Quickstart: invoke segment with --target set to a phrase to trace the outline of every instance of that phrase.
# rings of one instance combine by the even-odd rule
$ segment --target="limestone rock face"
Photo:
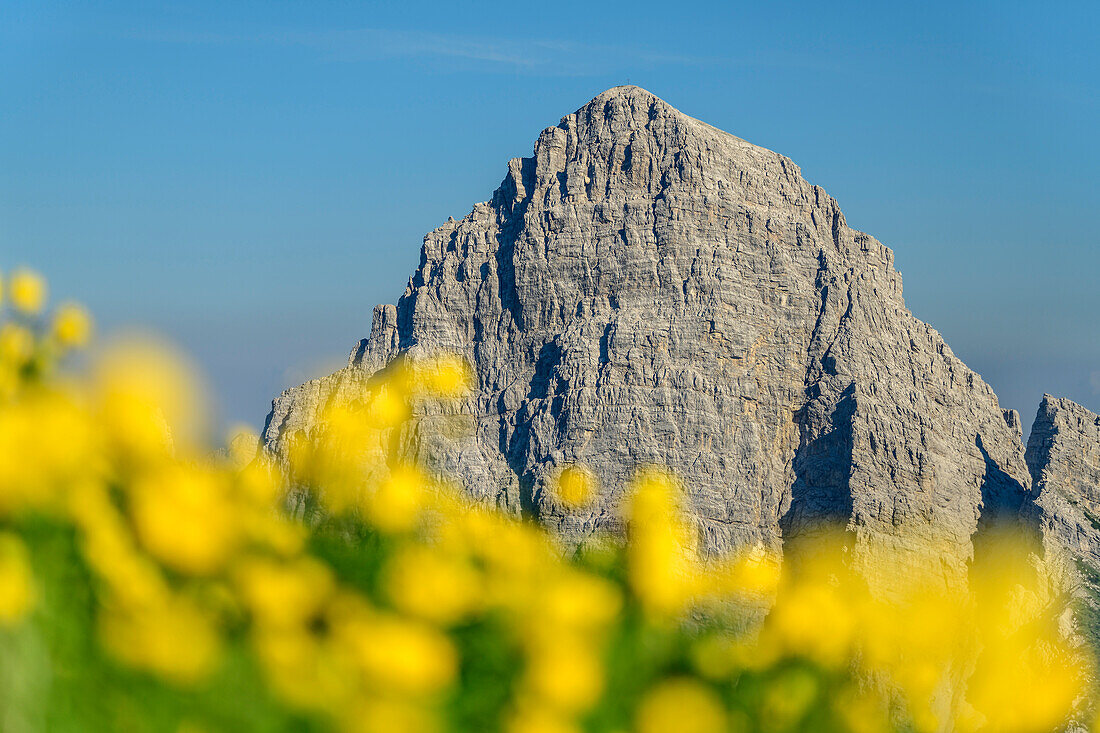
[[[904,553],[933,541],[943,548],[943,574],[961,574],[984,508],[1018,510],[1031,485],[1014,413],[1003,413],[991,388],[954,355],[937,332],[907,311],[891,250],[872,237],[849,227],[833,197],[804,180],[793,161],[686,116],[645,90],[629,86],[610,89],[539,135],[532,157],[512,160],[500,188],[460,221],[451,221],[425,236],[420,264],[397,305],[377,306],[370,337],[355,347],[345,370],[287,391],[274,402],[263,436],[267,449],[279,455],[295,431],[309,432],[328,400],[353,394],[399,353],[414,358],[441,350],[461,353],[472,363],[479,385],[474,395],[460,407],[423,405],[401,439],[408,454],[457,479],[477,498],[536,516],[572,542],[617,523],[621,495],[640,463],[670,467],[684,482],[705,552],[721,552],[750,541],[773,545],[823,518],[842,522],[867,546],[884,545]],[[600,480],[601,494],[587,512],[564,511],[547,488],[563,465],[575,462],[588,466]],[[435,428],[458,418],[469,425],[460,438]]]
[[[1100,591],[1100,416],[1069,400],[1044,395],[1027,444],[1026,460],[1034,482],[1036,513],[1045,537],[1057,543],[1073,557],[1087,565],[1084,579]]]

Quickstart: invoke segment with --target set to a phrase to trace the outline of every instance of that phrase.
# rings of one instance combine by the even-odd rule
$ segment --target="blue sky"
[[[1100,190],[1100,13],[1094,3],[944,2],[902,3],[554,3],[170,2],[72,2],[4,0],[0,4],[0,270],[25,262],[49,275],[55,292],[84,300],[108,331],[128,324],[154,329],[179,342],[203,366],[226,420],[260,424],[276,392],[341,363],[356,340],[368,334],[372,306],[397,300],[417,262],[423,233],[491,196],[512,157],[528,155],[539,131],[610,86],[629,82],[649,89],[692,116],[789,156],[838,199],[850,223],[894,248],[910,309],[942,332],[954,350],[1030,423],[1044,390],[1100,410],[1100,234],[1094,219]]]

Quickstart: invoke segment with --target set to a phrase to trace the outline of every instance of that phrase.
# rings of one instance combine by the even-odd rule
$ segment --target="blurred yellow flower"
[[[674,617],[684,611],[694,598],[699,587],[699,567],[694,533],[685,520],[680,503],[680,488],[675,479],[665,472],[651,469],[641,472],[636,480],[628,508],[629,533],[628,556],[629,576],[632,588],[649,611],[659,616]]]
[[[104,353],[96,365],[94,390],[103,424],[125,459],[141,462],[161,459],[174,450],[198,454],[206,436],[206,414],[203,394],[193,368],[177,353],[167,345],[140,338],[117,342]]]
[[[265,458],[253,461],[238,470],[235,477],[237,484],[238,490],[247,503],[257,507],[275,508],[283,493],[282,479],[271,462]]]
[[[472,376],[471,371],[467,363],[462,357],[452,354],[443,354],[417,365],[420,387],[430,395],[445,398],[452,398],[464,395],[471,389]]]
[[[386,567],[385,584],[394,605],[403,612],[441,624],[450,624],[463,620],[480,606],[483,596],[480,576],[473,566],[460,556],[427,546],[415,545],[401,549]]]
[[[427,499],[427,478],[416,466],[405,464],[393,467],[386,479],[378,483],[372,492],[368,492],[364,500],[363,514],[366,519],[383,531],[392,533],[410,530],[414,527]]]
[[[505,727],[506,733],[582,733],[582,728],[573,721],[570,716],[546,707],[528,704],[512,714],[509,718]]]
[[[213,470],[197,466],[171,465],[163,469],[147,473],[138,479],[131,493],[133,516],[138,537],[149,552],[165,564],[178,571],[199,575],[211,573],[223,567],[240,540],[241,530],[231,500],[227,478]]]
[[[67,498],[67,510],[77,528],[81,533],[81,550],[87,562],[108,587],[113,601],[127,607],[148,607],[162,602],[168,597],[168,586],[157,565],[151,559],[137,551],[127,522],[112,500],[105,485],[97,482],[88,482],[72,490]]]
[[[622,601],[618,588],[608,581],[590,574],[573,571],[566,571],[544,577],[541,582],[542,591],[539,603],[541,621],[554,632],[561,630],[591,630],[601,628],[613,622],[622,608]]]
[[[723,596],[733,595],[751,598],[756,597],[772,597],[778,589],[781,575],[781,564],[779,559],[768,552],[760,543],[736,554],[733,558],[722,561],[709,563],[706,567],[707,580],[713,590]]]
[[[1007,636],[994,634],[985,636],[986,645],[979,657],[977,667],[968,684],[967,698],[985,719],[987,729],[1028,731],[1053,730],[1062,727],[1074,707],[1074,703],[1084,695],[1088,677],[1085,659],[1061,640],[1034,636],[1026,630]]]
[[[311,558],[299,558],[285,563],[273,559],[256,557],[245,559],[236,566],[234,573],[242,598],[258,624],[278,629],[303,626],[320,613],[335,586],[331,570],[325,565]]]
[[[100,619],[100,632],[104,645],[121,660],[135,667],[150,671],[178,684],[191,685],[206,677],[214,668],[219,659],[222,643],[214,619],[191,601],[182,597],[173,597],[162,603],[135,609],[106,608]]]
[[[727,712],[719,697],[710,687],[689,678],[671,678],[660,682],[648,692],[638,706],[635,717],[635,733],[666,733],[673,730],[679,733],[726,733]]]
[[[19,324],[12,322],[0,324],[0,363],[3,363],[20,366],[30,360],[34,354],[35,346],[35,339],[30,330]]]
[[[894,728],[889,719],[887,701],[871,689],[861,689],[858,684],[850,684],[831,696],[830,703],[837,717],[853,733],[887,733]]]
[[[78,348],[87,345],[91,337],[93,326],[91,317],[81,305],[73,303],[65,303],[60,306],[54,315],[53,328],[53,335],[59,345],[65,348]]]
[[[839,666],[845,664],[853,647],[858,620],[853,608],[847,604],[842,591],[824,582],[798,584],[781,594],[768,617],[764,633],[774,638],[789,655],[806,655],[827,666]]]
[[[26,268],[20,268],[11,274],[9,282],[9,297],[13,306],[17,309],[29,315],[34,315],[40,312],[44,305],[47,297],[47,285],[45,281],[38,273]]]
[[[411,417],[411,410],[406,396],[398,390],[393,382],[383,383],[383,384],[372,393],[368,407],[368,416],[374,426],[382,428],[396,427]]]
[[[259,627],[252,632],[252,644],[269,685],[283,702],[297,709],[336,713],[345,708],[355,696],[354,670],[328,641],[305,629],[270,627]]]
[[[0,627],[12,626],[24,618],[34,605],[36,596],[28,551],[24,543],[16,536],[6,532],[0,534]]]
[[[557,710],[573,713],[585,711],[596,703],[603,691],[604,681],[604,671],[598,648],[587,640],[568,634],[555,639],[549,639],[535,645],[528,655],[525,679],[527,688],[535,695]]]
[[[903,571],[912,564],[857,548],[858,529],[820,527],[784,540],[782,566],[776,549],[760,543],[728,557],[700,558],[697,528],[686,518],[682,486],[660,468],[640,471],[624,506],[627,533],[573,556],[540,525],[486,506],[400,456],[398,447],[440,428],[433,411],[412,430],[401,427],[419,398],[459,398],[475,380],[468,364],[456,355],[397,363],[383,374],[349,378],[324,405],[320,428],[288,436],[285,455],[267,454],[250,428],[229,441],[228,451],[209,457],[199,386],[188,367],[172,351],[136,341],[107,352],[91,383],[62,381],[53,370],[64,349],[86,342],[92,324],[79,306],[63,306],[49,325],[20,315],[0,329],[0,628],[19,623],[37,603],[48,604],[59,575],[39,549],[43,526],[72,534],[81,562],[66,564],[61,577],[96,617],[103,647],[125,664],[182,685],[199,682],[216,669],[224,645],[244,639],[275,699],[274,710],[345,731],[428,731],[499,724],[511,733],[575,733],[630,716],[639,733],[823,729],[868,733],[943,730],[1047,731],[1088,715],[1096,668],[1072,618],[1073,573],[1059,575],[1057,552],[1024,542],[1016,528],[977,541],[967,587],[927,581]],[[566,466],[549,488],[562,506],[581,507],[597,493],[594,476],[583,466]],[[24,316],[39,312],[47,299],[32,278],[11,282],[12,301]],[[335,548],[290,506],[328,530],[369,541]],[[70,609],[45,607],[30,625],[60,617]],[[911,547],[884,548],[911,559]]]
[[[69,395],[41,390],[36,390],[0,409],[0,514],[34,508],[41,509],[51,504],[66,486],[82,482],[102,468],[98,453],[100,445],[94,424]]]
[[[451,640],[442,632],[430,626],[398,617],[372,612],[371,613],[335,619],[333,632],[339,644],[348,650],[364,675],[367,683],[373,688],[413,695],[428,695],[440,692],[452,683],[457,672],[458,662],[457,652]]]
[[[561,502],[570,508],[579,508],[589,503],[594,496],[597,485],[596,479],[592,472],[586,468],[578,465],[570,465],[562,469],[557,480],[554,493]]]
[[[16,395],[20,388],[21,384],[21,376],[17,367],[0,359],[0,402],[11,400]]]
[[[442,729],[437,711],[422,704],[385,697],[373,697],[347,709],[342,720],[340,729],[346,733],[433,733]]]

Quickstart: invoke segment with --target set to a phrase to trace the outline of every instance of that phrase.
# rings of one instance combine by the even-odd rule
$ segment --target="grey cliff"
[[[325,404],[339,395],[353,396],[400,353],[416,359],[441,350],[462,353],[474,367],[478,389],[461,405],[423,403],[399,437],[405,453],[462,482],[473,497],[517,512],[525,510],[572,542],[619,524],[618,504],[637,466],[650,463],[671,468],[683,481],[706,553],[758,542],[774,547],[823,519],[842,522],[863,547],[885,547],[920,564],[919,549],[932,543],[943,550],[935,571],[949,579],[964,573],[981,521],[1018,512],[1030,496],[1031,479],[1021,443],[1019,416],[1001,409],[991,388],[955,356],[938,333],[906,310],[892,251],[873,237],[850,228],[833,197],[805,180],[793,161],[691,118],[639,87],[611,88],[539,135],[532,157],[512,160],[498,190],[460,221],[449,221],[425,237],[420,264],[397,304],[376,307],[370,337],[355,347],[345,370],[290,390],[275,400],[262,438],[268,450],[282,456],[289,435],[311,433]],[[548,489],[562,465],[575,462],[589,466],[603,487],[596,502],[584,512],[565,511]]]
[[[1100,590],[1100,416],[1069,400],[1044,395],[1027,444],[1026,459],[1035,487],[1035,514],[1045,536],[1070,553],[1082,566],[1085,577],[1095,589]]]

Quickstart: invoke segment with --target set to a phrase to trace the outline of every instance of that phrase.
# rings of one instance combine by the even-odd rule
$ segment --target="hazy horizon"
[[[512,157],[528,156],[539,132],[610,86],[637,83],[693,117],[794,159],[806,177],[836,197],[849,223],[893,248],[910,310],[940,331],[957,355],[993,386],[1003,407],[1018,409],[1028,429],[1044,391],[1100,411],[1100,236],[1089,218],[1098,196],[1100,63],[1094,42],[1100,15],[1087,3],[1066,3],[1055,14],[1012,3],[931,4],[912,9],[810,4],[742,8],[635,4],[629,16],[591,4],[494,8],[492,18],[442,3],[404,3],[398,8],[363,8],[351,3],[143,5],[109,1],[92,6],[16,1],[0,10],[0,271],[25,263],[47,275],[55,295],[85,301],[107,333],[125,325],[157,330],[189,352],[206,373],[225,421],[259,424],[279,391],[342,364],[356,341],[369,333],[373,305],[397,300],[418,261],[422,235],[491,196]]]

